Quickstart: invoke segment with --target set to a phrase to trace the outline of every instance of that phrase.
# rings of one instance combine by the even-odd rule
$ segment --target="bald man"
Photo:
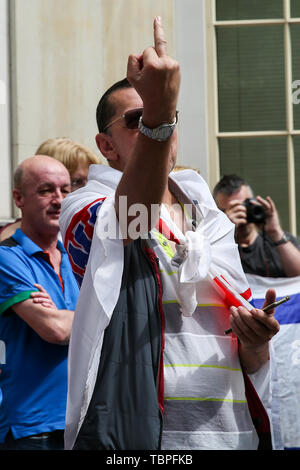
[[[70,175],[63,164],[48,156],[34,156],[23,161],[15,171],[13,196],[16,205],[21,211],[21,226],[14,235],[0,243],[0,337],[6,347],[6,364],[2,365],[2,372],[0,376],[0,385],[3,395],[3,400],[0,409],[0,448],[9,449],[63,449],[63,434],[65,419],[67,384],[67,360],[68,344],[78,292],[78,288],[70,266],[68,256],[58,238],[59,228],[59,218],[62,200],[70,191]]]

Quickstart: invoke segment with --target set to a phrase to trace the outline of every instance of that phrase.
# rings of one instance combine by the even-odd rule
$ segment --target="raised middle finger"
[[[167,43],[165,39],[164,32],[162,25],[162,22],[160,17],[159,16],[155,18],[154,23],[154,47],[158,56],[162,57],[167,55]]]

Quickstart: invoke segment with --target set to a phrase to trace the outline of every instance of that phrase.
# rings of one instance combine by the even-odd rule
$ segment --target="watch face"
[[[166,140],[171,136],[173,132],[173,128],[171,126],[161,128],[159,132],[158,133],[158,137],[164,140]]]
[[[175,126],[171,125],[163,125],[153,131],[153,139],[160,141],[164,141],[169,139],[173,132],[175,128]]]

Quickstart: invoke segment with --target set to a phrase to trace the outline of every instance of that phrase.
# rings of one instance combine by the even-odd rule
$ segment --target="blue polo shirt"
[[[0,244],[0,340],[4,341],[6,350],[6,364],[1,364],[0,385],[2,392],[2,401],[0,405],[0,442],[3,442],[10,428],[15,439],[32,435],[64,428],[67,390],[67,360],[68,346],[57,345],[46,342],[10,308],[15,304],[30,298],[31,292],[36,291],[35,283],[41,284],[49,294],[58,309],[74,310],[76,305],[79,291],[71,267],[67,253],[59,240],[57,246],[62,255],[61,264],[61,280],[47,259],[47,255],[19,229],[12,237]]]

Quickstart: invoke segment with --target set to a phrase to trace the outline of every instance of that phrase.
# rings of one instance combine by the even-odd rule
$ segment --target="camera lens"
[[[264,208],[262,206],[252,202],[254,200],[252,199],[246,199],[243,203],[243,204],[246,208],[247,212],[247,222],[250,223],[257,223],[255,224],[263,223],[265,220],[266,216]]]

